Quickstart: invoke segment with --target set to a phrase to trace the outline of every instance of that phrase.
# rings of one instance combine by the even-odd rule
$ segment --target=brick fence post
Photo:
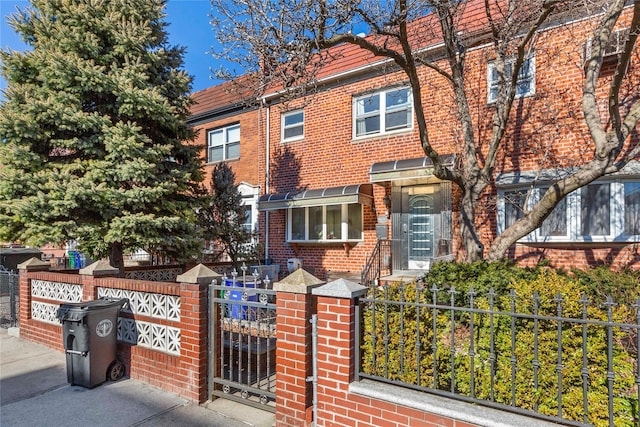
[[[50,271],[50,264],[34,257],[27,260],[17,265],[17,269],[19,270],[19,324],[22,326],[27,326],[31,318],[31,294],[30,273],[38,271]]]
[[[82,288],[82,301],[91,301],[97,299],[98,296],[96,282],[96,277],[117,277],[119,274],[119,269],[111,266],[108,261],[103,260],[99,260],[79,270],[78,273],[81,278],[83,287]]]
[[[312,343],[310,319],[315,312],[315,299],[311,294],[313,289],[326,283],[302,269],[298,270],[273,285],[277,293],[277,311],[276,320],[277,338],[276,361],[276,426],[282,426],[301,427],[310,425],[312,421],[312,384],[305,381],[312,373]]]
[[[361,415],[356,411],[348,409],[354,407],[348,401],[347,397],[349,384],[355,379],[355,350],[356,324],[355,320],[356,306],[359,298],[367,292],[367,288],[356,283],[340,279],[313,290],[313,295],[317,296],[317,305],[318,351],[317,359],[318,415],[319,425],[354,425]]]
[[[208,317],[209,291],[209,285],[214,278],[219,280],[220,275],[202,264],[199,264],[186,272],[177,276],[176,280],[180,285],[180,291],[181,353],[180,358],[181,366],[184,370],[185,388],[183,395],[196,402],[203,403],[208,399],[208,349],[209,321]]]

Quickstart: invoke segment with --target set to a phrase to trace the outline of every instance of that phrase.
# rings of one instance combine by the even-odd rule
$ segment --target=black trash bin
[[[124,365],[116,359],[117,320],[119,311],[129,303],[128,299],[103,299],[79,303],[65,303],[60,305],[56,315],[63,325],[63,341],[66,355],[67,379],[70,384],[91,388],[108,380],[116,380],[124,376]]]

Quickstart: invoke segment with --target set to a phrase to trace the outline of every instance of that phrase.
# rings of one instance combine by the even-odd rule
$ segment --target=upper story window
[[[240,124],[235,124],[233,125],[227,126],[208,131],[208,139],[207,162],[212,163],[226,161],[240,158]]]
[[[535,94],[535,56],[530,56],[524,60],[518,76],[515,97],[519,98]],[[487,67],[487,86],[488,90],[487,99],[488,103],[492,103],[497,100],[498,92],[498,74],[494,62],[490,62]],[[507,83],[511,77],[515,59],[505,61],[505,67]]]
[[[543,222],[540,228],[522,239],[531,242],[581,242],[640,241],[640,182],[621,179],[614,181],[594,182],[571,193],[558,203],[552,212]],[[537,203],[549,187],[542,186],[534,188],[524,188],[520,190],[510,190],[500,192],[498,216],[501,231],[508,227],[521,217],[527,200]],[[527,198],[527,191],[531,192]]]
[[[408,87],[392,89],[371,94],[354,98],[354,137],[361,137],[370,135],[383,134],[399,130],[410,129],[412,126],[412,105],[411,92]]]
[[[282,114],[281,125],[282,128],[281,133],[281,140],[284,142],[298,140],[304,138],[304,110],[297,110]]]

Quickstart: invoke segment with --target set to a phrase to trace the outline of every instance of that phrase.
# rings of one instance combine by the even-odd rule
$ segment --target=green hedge
[[[471,396],[471,315],[467,312],[456,312],[452,320],[450,310],[443,307],[435,313],[437,349],[434,356],[433,310],[425,305],[433,302],[433,285],[443,290],[437,294],[437,303],[448,306],[451,295],[446,291],[453,285],[458,292],[455,296],[456,306],[469,307],[469,290],[472,286],[476,292],[474,308],[489,310],[488,290],[493,286],[496,293],[493,311],[510,312],[514,303],[516,313],[532,314],[534,292],[539,296],[539,315],[553,317],[557,315],[557,296],[562,296],[562,316],[579,319],[583,316],[581,298],[600,297],[601,287],[587,287],[589,273],[582,276],[544,268],[520,269],[506,262],[458,265],[454,264],[437,264],[423,282],[406,285],[397,284],[374,289],[376,302],[368,305],[364,312],[364,331],[362,347],[362,370],[366,373],[418,386],[450,391],[467,396]],[[514,355],[516,362],[515,381],[512,381],[512,337],[511,316],[495,314],[493,318],[494,335],[493,400],[511,406],[514,392],[516,406],[554,416],[558,414],[558,323],[554,320],[538,321],[538,391],[534,386],[534,320],[518,317],[513,330]],[[615,426],[638,426],[638,406],[635,380],[637,351],[632,344],[635,336],[619,328],[614,328],[613,362],[615,378],[613,387]],[[562,322],[562,417],[583,422],[583,378],[582,326],[576,323]],[[608,425],[607,388],[607,327],[587,326],[588,388],[588,421],[597,426]],[[473,364],[475,398],[491,400],[491,339],[489,314],[476,312],[473,316],[474,351]],[[629,304],[619,304],[612,309],[615,322],[635,322],[636,310]],[[588,304],[588,319],[607,320],[607,309],[598,304]],[[455,369],[455,382],[452,383],[451,369]],[[512,289],[518,297],[508,297]],[[630,286],[628,298],[635,288]],[[601,298],[592,302],[604,302]]]

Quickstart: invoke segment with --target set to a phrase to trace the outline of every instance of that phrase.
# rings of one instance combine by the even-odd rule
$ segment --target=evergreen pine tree
[[[251,244],[253,232],[245,228],[245,207],[242,202],[242,196],[235,182],[235,174],[227,163],[220,163],[215,166],[212,174],[210,190],[207,202],[200,211],[201,228],[204,239],[213,241],[217,248],[219,256],[226,255],[230,258],[235,267],[239,267],[238,263],[242,260],[254,260],[258,256],[256,247]]]
[[[186,126],[191,79],[182,69],[183,48],[168,45],[163,0],[31,0],[31,6],[10,16],[9,23],[31,48],[23,52],[0,50],[1,71],[8,83],[0,109],[0,240],[20,241],[32,245],[75,239],[83,251],[95,258],[109,256],[111,265],[123,269],[123,251],[139,248],[154,249],[160,247],[169,254],[182,258],[193,254],[199,245],[195,235],[195,202],[200,194],[202,169],[197,146],[182,143],[193,139],[192,131]]]

